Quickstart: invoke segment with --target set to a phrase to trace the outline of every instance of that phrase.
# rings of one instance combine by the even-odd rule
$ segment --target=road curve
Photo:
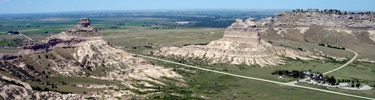
[[[352,50],[348,49],[346,49],[346,50],[354,53],[355,55],[352,59],[343,65],[339,67],[324,73],[322,74],[325,75],[338,70],[345,67],[351,63],[358,57],[358,53]]]
[[[261,81],[271,83],[282,85],[284,85],[288,86],[301,88],[306,89],[318,91],[323,92],[335,94],[346,96],[358,98],[362,99],[375,100],[374,98],[372,98],[361,96],[349,94],[338,92],[327,90],[315,88],[303,86],[292,84],[281,82],[274,81],[265,79],[258,78],[246,76],[234,74],[212,70],[200,67],[198,67],[190,65],[180,63],[172,61],[161,59],[153,57],[130,53],[130,54],[135,55],[146,58],[157,60],[174,64],[181,65],[187,67],[193,68],[210,72],[218,73],[220,74],[232,76],[237,77],[248,79]]]
[[[325,75],[338,70],[345,67],[351,63],[358,57],[358,53],[353,50],[347,49],[346,50],[354,53],[355,55],[351,60],[347,62],[343,65],[339,67],[332,70],[328,71],[322,74]],[[295,81],[291,81],[293,82],[287,82],[290,84],[295,84],[300,82]],[[299,81],[304,81],[310,78],[308,77],[306,78],[305,78]]]
[[[21,35],[32,41],[34,41],[34,40],[27,36],[21,33],[20,32]]]

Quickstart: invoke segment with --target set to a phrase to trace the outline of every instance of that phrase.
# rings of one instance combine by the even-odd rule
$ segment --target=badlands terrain
[[[253,18],[246,19],[245,21],[239,19],[225,30],[223,38],[218,40],[213,41],[206,45],[192,45],[179,48],[177,47],[166,47],[159,49],[161,50],[150,52],[155,55],[168,56],[177,56],[206,59],[211,61],[214,63],[220,62],[225,63],[253,65],[256,64],[262,66],[282,64],[283,62],[279,56],[303,59],[307,59],[320,58],[316,56],[326,55],[316,50],[300,46],[296,46],[289,48],[282,45],[274,45],[280,43],[289,43],[289,45],[294,45],[289,42],[295,42],[301,44],[322,44],[340,48],[345,47],[351,48],[364,53],[363,57],[368,57],[372,58],[373,56],[371,52],[374,47],[375,39],[373,38],[375,35],[375,29],[374,16],[369,14],[350,14],[333,11],[325,11],[311,10],[303,11],[295,10],[295,11],[278,14],[275,18],[267,18],[257,21]],[[368,58],[364,58],[363,60],[369,59]]]
[[[335,84],[344,83],[354,84],[354,82],[362,84],[358,88],[365,86],[374,87],[375,64],[375,16],[374,12],[346,12],[335,10],[325,10],[321,11],[313,9],[305,10],[298,9],[291,11],[266,11],[254,14],[250,12],[236,12],[237,20],[224,14],[233,12],[231,11],[215,15],[210,12],[203,12],[211,16],[191,15],[187,10],[188,16],[177,12],[148,12],[108,14],[114,18],[98,17],[107,13],[92,14],[86,15],[94,18],[77,18],[83,15],[57,15],[53,18],[44,18],[35,17],[36,21],[21,17],[11,18],[3,17],[9,21],[1,21],[0,33],[6,29],[16,29],[18,23],[27,22],[32,24],[19,29],[21,34],[14,31],[2,34],[1,56],[0,67],[0,97],[5,100],[20,99],[130,99],[224,99],[313,99],[335,99],[346,100],[375,98],[375,90],[370,88],[366,90],[352,90],[339,88]],[[285,71],[295,72],[324,73],[321,83],[328,83],[328,79],[336,81],[329,85],[333,87],[304,83],[296,80],[306,80],[306,77],[283,75]],[[179,19],[188,22],[187,24],[178,24]],[[282,74],[275,75],[275,71]],[[343,87],[353,89],[350,86]]]
[[[171,78],[179,81],[181,76],[170,69],[157,66],[151,65],[145,60],[131,56],[130,54],[109,44],[103,38],[98,30],[90,26],[90,20],[87,18],[82,18],[75,27],[70,30],[51,36],[44,42],[34,44],[30,44],[24,47],[24,50],[19,51],[20,56],[14,59],[1,62],[1,70],[8,72],[11,76],[17,76],[16,78],[8,77],[2,74],[1,75],[2,80],[1,94],[2,98],[9,99],[82,99],[86,98],[117,99],[114,97],[125,99],[129,99],[135,94],[134,91],[154,91],[151,89],[142,89],[137,87],[138,85],[145,86],[153,86],[153,83],[161,85],[165,83],[157,80],[165,78]],[[85,93],[83,94],[67,94],[60,93],[54,89],[65,88],[70,85],[76,86],[77,90]],[[75,83],[74,85],[64,81],[64,78],[70,78],[68,77],[83,78],[89,82]],[[49,81],[54,78],[62,77],[54,82]],[[52,86],[51,91],[46,87]],[[107,82],[112,83],[113,84],[103,84]],[[92,90],[96,90],[97,91],[89,92]]]

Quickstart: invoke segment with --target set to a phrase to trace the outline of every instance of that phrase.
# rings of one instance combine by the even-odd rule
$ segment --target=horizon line
[[[46,14],[63,13],[71,13],[88,12],[97,12],[95,13],[102,12],[127,12],[125,11],[134,12],[143,12],[152,11],[156,12],[161,11],[159,12],[166,11],[206,11],[219,10],[228,11],[232,10],[239,11],[291,11],[296,9],[250,9],[232,8],[194,8],[192,9],[140,9],[122,10],[91,10],[73,11],[64,11],[46,12],[38,12],[20,13],[0,13],[0,15],[11,15],[28,14]],[[356,12],[375,12],[373,11],[367,10],[369,11],[361,10],[341,10],[339,11]],[[316,8],[309,8],[308,9],[304,9],[302,10],[314,9]],[[320,10],[330,10],[328,9],[317,9]],[[338,10],[340,9],[335,9]]]

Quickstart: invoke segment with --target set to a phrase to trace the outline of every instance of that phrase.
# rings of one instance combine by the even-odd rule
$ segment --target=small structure
[[[179,24],[177,25],[189,24],[189,22],[185,21],[176,21],[175,23]]]

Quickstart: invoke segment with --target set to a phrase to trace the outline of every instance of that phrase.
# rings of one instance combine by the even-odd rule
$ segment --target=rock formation
[[[35,100],[46,99],[56,100],[57,99],[63,100],[61,99],[70,100],[80,100],[85,98],[81,95],[77,94],[62,94],[57,92],[49,91],[39,91],[33,90],[33,88],[27,83],[5,76],[4,75],[0,73],[0,79],[3,81],[0,81],[0,95],[2,99],[7,100],[13,99],[18,100],[31,99]],[[13,84],[8,84],[11,83]]]
[[[244,63],[248,65],[257,64],[262,66],[282,64],[282,60],[280,56],[295,58],[309,59],[311,57],[315,58],[322,52],[314,52],[318,54],[314,54],[307,50],[303,50],[302,48],[289,48],[272,45],[271,42],[281,42],[285,43],[290,42],[295,42],[313,44],[320,44],[318,43],[343,47],[349,47],[360,51],[369,52],[375,48],[374,43],[375,45],[375,21],[374,13],[370,12],[362,13],[353,13],[341,12],[337,10],[329,10],[321,11],[311,9],[313,10],[296,10],[289,12],[283,12],[275,16],[256,21],[252,17],[243,21],[239,19],[225,30],[223,38],[212,42],[204,46],[196,45],[192,45],[179,48],[177,47],[164,47],[157,51],[152,51],[153,55],[160,56],[177,56],[208,59],[214,62],[212,63],[223,62],[236,64],[240,64]]]
[[[194,45],[186,46],[181,48],[175,47],[166,47],[154,52],[153,55],[174,56],[181,56],[186,57],[208,59],[213,61],[213,63],[222,62],[226,62],[234,64],[241,64],[243,63],[249,65],[259,64],[260,66],[275,65],[283,63],[281,56],[296,58],[309,59],[308,55],[311,53],[307,52],[303,52],[296,50],[292,49],[273,46],[269,43],[261,39],[260,33],[263,29],[258,26],[262,23],[256,22],[254,18],[249,18],[244,21],[237,19],[235,23],[225,29],[225,32],[223,38],[212,42],[207,45],[202,46],[200,45]]]
[[[55,38],[68,39],[76,37],[88,37],[97,36],[101,36],[101,33],[97,31],[99,30],[95,28],[90,26],[91,24],[90,19],[88,18],[81,18],[79,22],[78,22],[76,26],[75,26],[70,30],[66,31],[68,32],[63,32],[57,35],[52,36],[49,38]],[[64,37],[66,38],[61,38]]]
[[[162,77],[175,79],[179,80],[181,76],[169,69],[162,67],[148,64],[147,61],[137,57],[134,57],[130,54],[112,45],[105,41],[96,29],[90,26],[90,20],[84,17],[72,30],[51,36],[44,42],[26,46],[19,57],[4,62],[0,62],[0,71],[9,72],[11,76],[16,76],[20,79],[29,80],[41,84],[48,83],[48,78],[57,76],[70,77],[79,77],[112,81],[119,82],[121,87],[115,84],[110,85],[110,86],[115,85],[113,88],[121,91],[115,91],[112,89],[108,89],[109,86],[96,84],[90,84],[90,88],[96,87],[101,88],[105,87],[106,89],[99,91],[89,92],[86,94],[73,94],[67,95],[56,92],[42,92],[31,89],[29,84],[22,81],[22,84],[26,84],[28,85],[17,86],[18,82],[15,85],[8,82],[0,87],[0,95],[6,99],[18,99],[14,95],[18,93],[23,93],[18,97],[25,98],[39,96],[43,96],[43,98],[56,98],[61,97],[66,100],[65,96],[78,96],[78,98],[85,97],[83,98],[91,97],[103,99],[115,99],[116,96],[125,99],[129,99],[133,96],[137,96],[138,95],[129,90],[149,91],[135,86],[135,84],[147,86],[151,87],[155,84],[163,85],[163,82],[157,81],[162,79]],[[82,86],[82,84],[77,84],[74,86]],[[56,85],[61,83],[52,83]]]
[[[274,41],[297,42],[301,43],[318,44],[322,44],[339,47],[343,47],[351,49],[363,54],[360,57],[371,58],[375,55],[371,53],[375,47],[375,12],[359,12],[355,13],[351,12],[343,12],[336,10],[325,10],[321,11],[312,9],[309,10],[296,10],[289,12],[284,12],[277,15],[273,18],[263,19],[259,21],[262,23],[266,23],[272,21],[272,23],[263,26],[264,28],[268,28],[268,32],[262,32],[261,37],[266,40]]]
[[[326,10],[322,11],[311,9],[309,10],[294,10],[290,12],[285,12],[278,14],[274,19],[273,17],[274,22],[274,26],[297,26],[301,27],[303,26],[318,25],[333,28],[360,28],[371,29],[375,29],[375,25],[374,20],[375,20],[374,13],[369,12],[363,13],[343,12],[336,10]]]

